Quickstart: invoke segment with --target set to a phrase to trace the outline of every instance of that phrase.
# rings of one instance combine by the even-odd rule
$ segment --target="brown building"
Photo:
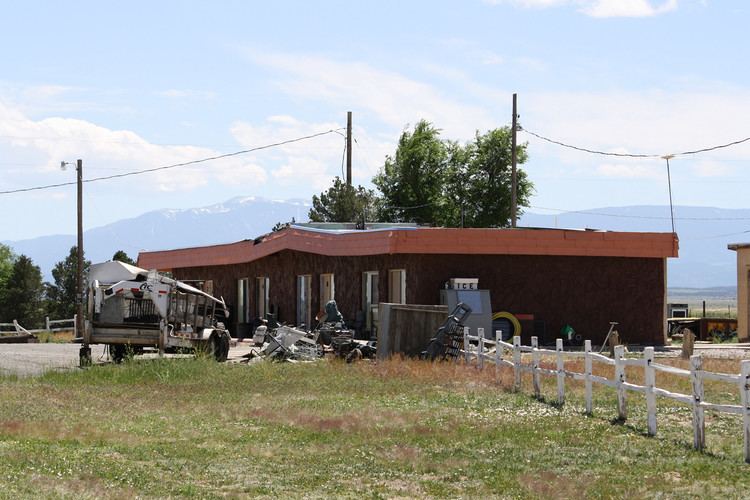
[[[738,341],[742,342],[746,342],[750,341],[750,333],[749,329],[750,321],[750,243],[738,243],[727,245],[730,250],[736,251],[737,255],[737,325]]]
[[[632,233],[544,229],[463,229],[400,227],[360,230],[328,230],[305,226],[294,226],[255,239],[220,245],[141,253],[137,261],[141,267],[172,272],[178,280],[207,279],[214,295],[224,297],[234,314],[230,322],[234,335],[248,336],[253,320],[273,311],[281,322],[310,325],[327,300],[334,297],[346,320],[369,326],[371,306],[380,302],[439,304],[440,290],[450,278],[479,278],[479,288],[491,290],[492,310],[532,315],[545,328],[547,339],[553,339],[566,323],[595,343],[603,341],[611,321],[617,321],[622,341],[632,344],[661,344],[665,342],[666,258],[678,256],[678,239],[671,233]]]

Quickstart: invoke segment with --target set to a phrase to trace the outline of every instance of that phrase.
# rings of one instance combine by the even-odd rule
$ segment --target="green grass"
[[[690,497],[744,497],[750,486],[750,466],[743,464],[740,418],[707,413],[707,453],[692,451],[691,409],[659,400],[659,436],[645,437],[645,406],[640,396],[629,396],[630,420],[615,424],[615,396],[611,390],[596,388],[595,417],[584,417],[580,386],[575,384],[563,409],[530,398],[528,379],[521,394],[508,391],[511,371],[503,371],[498,385],[492,368],[481,372],[459,365],[404,361],[347,365],[343,363],[228,365],[201,359],[134,361],[67,373],[50,373],[39,378],[0,378],[0,498],[247,497],[511,497],[515,498]],[[707,397],[728,402],[737,402],[731,387],[707,384]],[[688,390],[688,381],[659,380],[681,390]],[[555,395],[553,379],[545,380],[544,394]],[[714,367],[731,369],[736,363]]]

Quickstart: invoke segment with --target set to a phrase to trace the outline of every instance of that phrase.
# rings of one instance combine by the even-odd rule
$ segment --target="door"
[[[296,323],[298,327],[303,327],[308,330],[312,328],[311,317],[312,310],[311,295],[311,289],[312,275],[297,275],[297,310]]]
[[[365,315],[365,329],[372,333],[373,304],[376,308],[379,301],[379,276],[378,271],[365,271],[363,275],[362,307]]]

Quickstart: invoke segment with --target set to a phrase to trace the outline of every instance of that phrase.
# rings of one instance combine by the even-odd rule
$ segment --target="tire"
[[[110,344],[109,346],[110,352],[110,356],[116,364],[120,364],[126,356],[127,346],[123,344]]]
[[[91,347],[86,346],[82,346],[79,351],[79,366],[82,368],[88,367],[92,365]]]
[[[224,362],[228,359],[229,341],[228,336],[225,332],[214,334],[210,339],[208,347],[210,355],[218,362]]]

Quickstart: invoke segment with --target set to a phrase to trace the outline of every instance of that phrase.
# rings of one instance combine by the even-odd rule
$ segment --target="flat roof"
[[[733,244],[728,244],[727,248],[730,250],[734,250],[735,251],[739,249],[749,248],[750,247],[750,243],[731,243]]]
[[[267,234],[253,240],[245,240],[233,243],[169,250],[140,252],[138,258],[139,267],[165,271],[180,268],[227,265],[251,262],[283,250],[289,250],[331,256],[360,256],[390,254],[520,255],[657,258],[678,257],[678,236],[673,233],[646,233],[556,229],[531,229],[392,227],[364,230],[330,230],[297,226],[291,226],[279,231]]]

